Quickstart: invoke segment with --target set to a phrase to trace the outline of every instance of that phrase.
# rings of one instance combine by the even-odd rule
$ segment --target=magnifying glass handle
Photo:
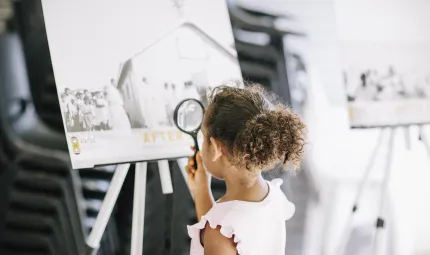
[[[198,138],[193,136],[194,141],[195,145],[195,152],[193,157],[194,161],[194,169],[198,170],[196,169],[198,169],[196,156],[197,156],[198,151],[199,153],[199,147],[197,139]]]

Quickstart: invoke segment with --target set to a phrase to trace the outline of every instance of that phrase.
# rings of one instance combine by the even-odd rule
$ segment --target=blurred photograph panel
[[[426,124],[430,122],[430,71],[428,67],[430,63],[430,45],[389,43],[377,42],[373,43],[359,42],[344,42],[340,45],[344,76],[344,83],[347,95],[351,127],[358,128]]]

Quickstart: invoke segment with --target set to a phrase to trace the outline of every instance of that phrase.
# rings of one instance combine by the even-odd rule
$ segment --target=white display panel
[[[206,102],[206,96],[211,87],[222,84],[229,84],[233,86],[242,86],[242,77],[234,46],[234,41],[227,8],[225,0],[185,0],[181,1],[161,0],[154,1],[146,0],[42,0],[47,34],[56,82],[72,164],[74,168],[84,168],[109,164],[175,158],[191,155],[189,148],[193,143],[191,137],[180,132],[173,124],[173,112],[176,106],[183,98],[194,98]]]
[[[430,45],[389,43],[343,42],[341,46],[341,53],[344,72],[344,82],[348,98],[350,125],[354,128],[361,128],[423,124],[430,123]]]
[[[343,75],[343,81],[347,95],[350,124],[351,128],[370,128],[375,127],[409,125],[429,123],[430,119],[429,109],[430,105],[430,37],[428,32],[430,28],[430,19],[428,13],[430,9],[430,1],[385,1],[349,0],[347,1],[336,1],[336,18]],[[365,19],[362,15],[358,13],[365,13]]]

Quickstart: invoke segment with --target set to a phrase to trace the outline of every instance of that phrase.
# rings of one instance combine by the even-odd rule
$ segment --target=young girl
[[[197,153],[197,170],[191,157],[186,168],[189,186],[195,201],[198,223],[187,228],[191,240],[191,255],[284,255],[286,239],[285,221],[292,217],[296,207],[287,200],[280,188],[282,179],[263,180],[262,173],[278,166],[298,168],[302,157],[306,127],[300,118],[289,108],[276,102],[259,86],[248,87],[244,89],[221,86],[212,91],[204,118],[202,128],[204,139],[201,151]],[[215,203],[210,188],[211,176],[225,181],[227,190],[224,196]]]

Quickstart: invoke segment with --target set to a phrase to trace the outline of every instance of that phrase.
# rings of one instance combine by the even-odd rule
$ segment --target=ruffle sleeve
[[[199,222],[193,225],[187,227],[189,236],[193,239],[200,241],[200,231],[205,228],[207,223],[212,229],[216,229],[220,225],[220,233],[224,236],[228,238],[233,238],[234,243],[236,244],[236,248],[239,255],[245,255],[252,254],[245,250],[245,246],[243,244],[241,239],[241,235],[235,230],[233,224],[229,223],[225,220],[220,219],[220,217],[217,217],[217,211],[219,210],[214,210],[203,216]]]
[[[279,178],[278,178],[271,180],[272,187],[279,189],[281,196],[282,205],[281,210],[281,214],[284,220],[289,220],[294,215],[295,211],[295,205],[291,202],[288,199],[282,192],[281,189],[281,185],[283,184],[283,180]]]

